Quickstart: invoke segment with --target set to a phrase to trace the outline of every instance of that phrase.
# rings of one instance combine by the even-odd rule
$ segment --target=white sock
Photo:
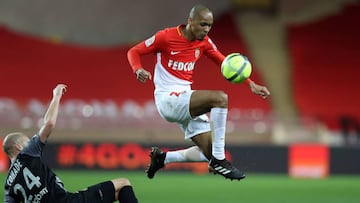
[[[226,124],[228,108],[212,108],[210,112],[210,120],[212,121],[213,127],[213,133],[212,150],[212,154],[216,159],[221,160],[225,159],[225,140]]]
[[[174,162],[208,162],[208,160],[202,152],[197,146],[194,146],[186,149],[173,151],[169,151],[166,153],[166,157],[164,163],[166,164]]]

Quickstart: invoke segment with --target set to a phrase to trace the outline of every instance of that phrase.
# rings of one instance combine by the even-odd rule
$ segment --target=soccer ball
[[[244,81],[250,77],[252,70],[252,66],[247,57],[238,53],[232,53],[228,55],[227,55],[223,61],[221,65],[221,72],[224,78],[232,83],[236,83],[236,84],[244,82]]]

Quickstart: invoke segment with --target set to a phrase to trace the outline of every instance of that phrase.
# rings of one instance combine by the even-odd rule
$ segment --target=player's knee
[[[117,190],[118,190],[125,186],[131,186],[131,185],[130,181],[126,178],[120,178],[112,180],[113,183],[116,189]]]
[[[225,92],[221,91],[215,91],[213,97],[213,98],[215,105],[213,106],[218,107],[227,108],[228,106],[228,96]]]

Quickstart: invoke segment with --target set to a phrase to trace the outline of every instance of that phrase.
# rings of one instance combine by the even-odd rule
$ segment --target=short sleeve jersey
[[[140,43],[133,48],[139,55],[151,53],[156,53],[156,62],[154,74],[154,82],[156,90],[174,90],[191,89],[191,85],[193,81],[193,76],[195,65],[202,55],[206,55],[217,64],[220,65],[224,58],[223,54],[219,52],[216,46],[207,35],[203,40],[198,40],[190,41],[181,34],[181,29],[183,29],[185,25],[178,25],[180,26],[163,29],[157,32],[156,34]],[[129,61],[134,71],[139,68],[143,67],[138,56],[133,55],[134,52],[130,52],[129,57]]]
[[[63,187],[63,183],[61,181],[47,165],[43,161],[41,155],[45,144],[41,142],[39,136],[35,135],[30,140],[28,145],[20,153],[10,166],[7,178],[5,180],[5,202],[54,202],[52,203],[63,202],[67,192]]]

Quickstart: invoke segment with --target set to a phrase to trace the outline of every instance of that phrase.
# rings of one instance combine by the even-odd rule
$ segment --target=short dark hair
[[[196,18],[200,12],[201,13],[202,11],[206,11],[211,12],[209,8],[201,4],[196,4],[198,5],[193,6],[191,10],[190,9],[189,18],[196,19]]]

